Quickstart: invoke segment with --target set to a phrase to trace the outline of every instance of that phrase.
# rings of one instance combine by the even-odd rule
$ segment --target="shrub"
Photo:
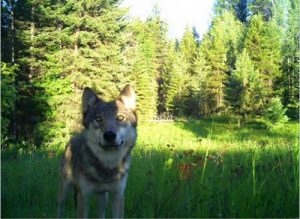
[[[288,121],[288,118],[285,113],[286,113],[286,109],[283,106],[279,98],[277,97],[274,98],[273,97],[264,111],[263,114],[263,118],[266,124],[269,129],[278,128]]]

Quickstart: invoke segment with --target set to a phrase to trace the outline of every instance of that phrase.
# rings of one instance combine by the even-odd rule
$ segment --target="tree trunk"
[[[11,19],[10,28],[10,34],[11,36],[10,35],[11,57],[11,63],[14,64],[15,62],[15,25],[14,8],[12,2],[12,0],[9,0],[8,2],[10,10],[10,21]]]
[[[33,75],[33,51],[34,45],[33,47],[34,42],[32,41],[34,41],[35,31],[35,24],[34,20],[35,10],[35,5],[32,5],[31,10],[31,14],[30,31],[30,49],[29,47],[30,55],[29,72],[29,79],[31,79]]]
[[[241,117],[238,117],[238,125],[237,123],[239,129],[241,126]]]
[[[74,54],[75,60],[78,55],[78,48],[79,50],[78,45],[79,33],[79,29],[76,29],[75,36],[74,50]]]
[[[59,43],[59,47],[60,51],[59,55],[60,53],[59,58],[60,64],[62,61],[62,57],[63,59],[62,54],[61,52],[63,47],[62,46],[62,41],[60,37]],[[59,35],[61,33],[62,29],[61,24],[58,25],[58,29]]]
[[[11,55],[11,61],[12,65],[15,64],[15,21],[14,8],[12,0],[9,0],[8,2],[10,9],[10,22],[11,20],[10,27],[10,37]],[[12,114],[12,131],[15,138],[17,138],[17,131],[16,112],[16,95],[15,92],[13,97],[14,99],[14,108]],[[14,87],[16,91],[16,78],[14,81]]]

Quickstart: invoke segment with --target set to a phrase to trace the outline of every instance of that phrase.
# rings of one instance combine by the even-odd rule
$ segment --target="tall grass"
[[[249,123],[243,128],[237,128],[234,121],[227,118],[217,118],[213,120],[199,120],[168,123],[160,123],[140,124],[138,132],[138,141],[133,153],[132,161],[125,198],[125,216],[133,218],[150,217],[191,217],[204,218],[221,217],[298,217],[299,209],[299,150],[297,134],[299,126],[295,123],[290,123],[281,129],[270,131],[264,129],[257,123]],[[2,210],[2,217],[55,217],[58,161],[62,150],[53,151],[49,150],[43,150],[2,152],[2,188],[1,192]],[[66,208],[66,217],[76,217],[71,193]],[[96,205],[93,199],[90,217],[97,217]]]

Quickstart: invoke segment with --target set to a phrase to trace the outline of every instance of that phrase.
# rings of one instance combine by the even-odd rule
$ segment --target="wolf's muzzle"
[[[117,139],[117,134],[113,131],[110,130],[105,132],[104,131],[103,136],[104,142],[99,142],[99,144],[103,149],[108,150],[115,150],[117,149],[124,144],[124,141],[122,140],[119,142]]]
[[[108,142],[113,142],[116,138],[116,133],[112,131],[106,131],[105,133],[104,131],[103,138]]]

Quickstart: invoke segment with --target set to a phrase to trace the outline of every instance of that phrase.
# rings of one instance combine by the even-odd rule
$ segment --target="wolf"
[[[66,147],[60,164],[59,173],[60,178],[58,196],[58,200],[57,217],[62,217],[65,203],[70,186],[75,188],[75,200],[77,203],[77,216],[80,218],[88,218],[88,200],[92,194],[96,194],[98,202],[98,213],[100,218],[105,218],[105,211],[108,200],[110,194],[112,210],[111,214],[113,218],[123,218],[124,214],[124,194],[131,157],[131,153],[136,141],[137,133],[136,95],[131,85],[126,85],[119,95],[113,101],[107,102],[97,96],[95,92],[89,88],[84,89],[82,97],[83,130],[78,134],[72,137]]]

